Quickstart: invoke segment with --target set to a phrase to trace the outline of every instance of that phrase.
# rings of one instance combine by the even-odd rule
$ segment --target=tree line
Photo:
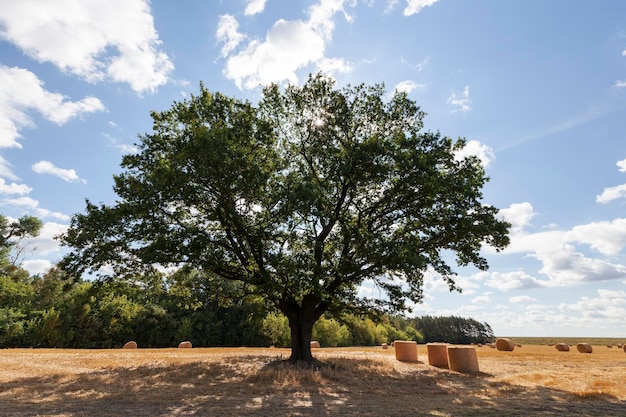
[[[133,339],[142,347],[172,347],[184,340],[191,340],[194,346],[267,346],[290,347],[290,331],[287,318],[275,310],[269,309],[261,297],[242,294],[242,298],[232,299],[222,297],[225,292],[235,290],[222,288],[234,284],[218,279],[208,280],[196,271],[182,271],[169,275],[160,274],[140,281],[120,280],[93,281],[72,279],[56,267],[42,275],[30,276],[27,271],[17,266],[5,264],[0,279],[0,348],[30,347],[41,348],[116,348]],[[410,318],[383,314],[377,319],[348,314],[335,318],[328,315],[321,317],[314,326],[312,337],[326,347],[343,346],[372,346],[399,340],[414,340],[418,342],[445,341],[452,343],[485,343],[493,338],[493,332],[488,324],[460,317],[424,317]]]

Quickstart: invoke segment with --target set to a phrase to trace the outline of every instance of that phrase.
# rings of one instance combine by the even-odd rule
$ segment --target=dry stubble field
[[[553,346],[526,345],[511,352],[502,352],[486,347],[477,347],[481,373],[468,375],[429,366],[425,346],[419,345],[419,363],[403,363],[395,360],[393,348],[340,348],[316,349],[315,356],[330,365],[317,370],[296,370],[275,365],[276,360],[288,356],[289,351],[281,349],[219,348],[114,350],[92,350],[18,349],[0,350],[0,413],[3,417],[40,416],[70,417],[77,416],[326,416],[534,416],[626,416],[626,353],[621,349],[595,345],[592,354],[577,353],[575,346],[571,352],[557,352]]]

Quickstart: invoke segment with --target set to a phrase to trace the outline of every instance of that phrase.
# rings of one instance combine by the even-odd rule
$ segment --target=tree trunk
[[[300,362],[309,365],[317,363],[317,359],[313,358],[311,350],[312,330],[314,324],[324,312],[324,308],[319,302],[319,298],[309,295],[304,297],[301,305],[292,300],[284,300],[279,304],[279,308],[287,317],[289,322],[291,342],[291,355],[288,361],[295,362]]]

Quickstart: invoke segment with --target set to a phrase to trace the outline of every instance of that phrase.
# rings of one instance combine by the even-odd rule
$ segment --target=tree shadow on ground
[[[38,378],[22,378],[0,385],[0,409],[5,417],[40,416],[72,417],[83,416],[209,416],[322,416],[326,415],[359,416],[377,415],[394,416],[523,416],[532,415],[623,416],[626,403],[606,394],[581,398],[567,392],[543,387],[525,387],[495,381],[487,374],[466,375],[430,367],[425,364],[402,364],[400,371],[387,362],[350,358],[333,359],[330,366],[319,369],[304,370],[268,365],[277,358],[266,356],[225,357],[221,362],[203,361],[179,364],[145,363],[138,366],[110,367],[87,373],[68,375],[62,374]]]

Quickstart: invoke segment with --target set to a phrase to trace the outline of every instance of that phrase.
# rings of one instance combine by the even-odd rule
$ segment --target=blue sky
[[[85,199],[113,204],[112,176],[118,172],[122,154],[134,152],[137,135],[151,131],[150,110],[166,110],[174,103],[196,92],[201,81],[210,89],[256,102],[265,83],[301,83],[310,73],[322,70],[336,78],[338,85],[384,83],[389,90],[402,89],[426,111],[425,127],[452,137],[466,137],[471,152],[480,156],[491,179],[484,191],[485,202],[501,208],[502,215],[513,224],[510,247],[501,253],[485,252],[492,268],[487,272],[461,269],[457,280],[464,292],[450,294],[440,278],[427,277],[424,303],[415,306],[415,314],[460,315],[491,323],[497,335],[626,337],[626,27],[626,2],[619,0],[588,1],[574,0],[318,0],[304,1],[250,0],[163,2],[136,0],[58,0],[53,2],[0,0],[0,213],[13,218],[26,214],[38,216],[46,223],[41,236],[28,242],[21,259],[31,273],[42,273],[64,254],[51,237],[64,231],[72,214],[84,211]],[[373,290],[365,284],[361,293],[370,295]]]

